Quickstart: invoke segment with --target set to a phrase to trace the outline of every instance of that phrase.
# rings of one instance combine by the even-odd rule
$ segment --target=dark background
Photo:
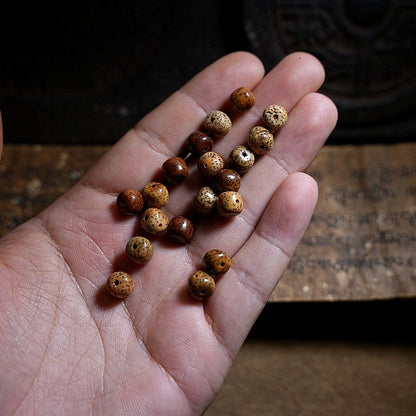
[[[6,143],[112,144],[140,118],[212,61],[231,51],[248,50],[257,54],[269,69],[284,55],[295,50],[309,51],[323,61],[327,72],[327,79],[322,91],[335,100],[340,112],[339,125],[327,143],[333,144],[413,141],[416,125],[414,116],[416,87],[415,78],[416,1],[368,0],[298,1],[294,0],[198,1],[142,1],[112,2],[95,0],[82,3],[15,3],[4,6],[0,9],[2,47],[0,62],[0,107],[2,111]]]

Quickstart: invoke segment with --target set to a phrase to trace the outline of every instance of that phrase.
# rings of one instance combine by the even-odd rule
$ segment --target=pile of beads
[[[203,121],[202,130],[191,132],[186,141],[186,146],[189,153],[184,157],[174,156],[166,160],[162,165],[164,183],[155,181],[149,182],[142,190],[128,189],[119,193],[116,202],[121,213],[125,215],[139,215],[141,230],[151,235],[165,235],[171,242],[186,244],[192,239],[194,232],[194,224],[189,218],[179,215],[170,219],[163,209],[169,201],[169,185],[181,184],[188,176],[188,167],[187,160],[192,156],[197,156],[196,165],[201,176],[207,183],[201,187],[192,200],[192,206],[197,214],[206,215],[215,212],[222,217],[232,217],[241,213],[244,205],[242,196],[239,192],[243,176],[254,165],[256,156],[266,154],[274,146],[274,136],[284,125],[288,118],[286,110],[281,105],[271,105],[264,110],[262,116],[264,126],[254,126],[249,133],[246,145],[239,145],[232,149],[227,160],[213,150],[215,140],[223,137],[231,131],[232,123],[228,115],[220,110],[212,110]],[[188,287],[192,296],[201,300],[211,296],[215,289],[215,277],[228,271],[232,260],[222,250],[212,250],[204,255],[205,271],[199,269],[188,279]],[[142,236],[135,236],[126,244],[126,255],[132,261],[139,264],[145,264],[152,259],[154,249],[150,240]],[[107,282],[108,291],[116,297],[124,298],[133,290],[134,282],[127,273],[120,271],[111,274]],[[256,101],[252,92],[244,86],[233,91],[229,98],[234,108],[240,112],[246,111],[253,107]]]
[[[231,268],[231,257],[224,251],[217,249],[213,249],[207,252],[206,252],[203,258],[203,262],[205,270],[197,270],[188,278],[188,289],[191,296],[198,300],[203,300],[213,295],[216,286],[215,281],[219,276],[225,274]]]

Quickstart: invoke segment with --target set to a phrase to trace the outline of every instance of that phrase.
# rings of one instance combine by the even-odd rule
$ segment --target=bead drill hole
[[[133,249],[136,250],[138,247],[137,243],[134,243],[133,245]]]
[[[115,280],[114,283],[115,286],[117,286],[121,283],[120,282],[119,280]]]

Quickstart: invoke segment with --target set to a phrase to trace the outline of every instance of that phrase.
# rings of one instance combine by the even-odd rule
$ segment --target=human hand
[[[317,187],[314,180],[303,173],[335,126],[337,115],[333,102],[316,92],[323,82],[324,72],[319,62],[309,54],[297,53],[287,56],[265,78],[261,63],[251,54],[240,52],[226,56],[203,71],[143,119],[109,150],[75,186],[39,215],[0,239],[0,406],[3,415],[16,414],[183,415],[200,414],[214,398],[250,328],[267,301],[308,225],[317,200]],[[227,136],[216,141],[214,150],[225,156],[238,144],[244,144],[249,129],[259,122],[262,111],[269,104],[282,104],[290,113],[288,122],[279,134],[271,152],[261,157],[243,178],[241,190],[245,206],[242,213],[231,220],[205,218],[198,223],[192,241],[186,245],[172,245],[159,238],[154,240],[155,253],[150,263],[139,267],[126,259],[124,249],[127,241],[137,233],[137,218],[120,216],[115,208],[115,198],[120,191],[130,188],[140,189],[151,180],[167,158],[178,154],[187,136],[199,127],[207,112],[222,108],[232,90],[243,85],[253,90],[257,101],[256,106],[246,113],[233,117],[233,128]],[[215,295],[203,302],[192,299],[186,291],[187,278],[199,266],[204,253],[211,248],[220,248],[232,256],[232,269],[218,280]],[[200,184],[198,175],[191,173],[187,181],[173,189],[166,210],[170,216],[179,215],[185,210]],[[112,298],[105,291],[106,278],[116,269],[128,271],[137,283],[133,293],[123,301]]]

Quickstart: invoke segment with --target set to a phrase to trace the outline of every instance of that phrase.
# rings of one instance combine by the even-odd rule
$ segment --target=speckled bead
[[[140,236],[136,236],[131,238],[128,242],[126,246],[126,253],[129,259],[136,263],[145,264],[149,262],[153,256],[154,249],[152,244],[147,238]]]
[[[142,211],[144,204],[144,199],[142,193],[137,190],[129,189],[124,191],[123,191],[118,194],[116,203],[118,208],[123,214],[132,215],[140,213]]]
[[[217,196],[212,188],[206,186],[201,188],[192,200],[192,204],[195,210],[201,214],[207,214],[213,211],[216,206]]]
[[[188,167],[186,162],[183,158],[177,157],[171,157],[165,161],[162,165],[162,170],[165,178],[168,182],[172,184],[176,184],[181,182],[187,178],[188,174]]]
[[[187,141],[187,147],[190,152],[194,155],[198,155],[199,156],[203,154],[212,150],[214,144],[212,138],[205,133],[200,131],[195,131],[188,136]]]
[[[255,157],[253,152],[244,146],[236,146],[231,152],[229,156],[229,161],[230,167],[236,171],[241,175],[245,174],[254,164],[255,160]]]
[[[221,169],[215,177],[214,182],[215,180],[215,188],[219,193],[227,191],[238,191],[241,185],[241,177],[238,172],[231,169]]]
[[[271,150],[274,144],[274,138],[273,134],[269,130],[264,127],[260,126],[255,126],[250,130],[247,142],[249,149],[255,154],[265,154]]]
[[[208,298],[214,294],[215,288],[215,282],[214,278],[207,273],[201,270],[197,270],[189,277],[188,282],[188,290],[192,297],[198,300],[203,300]]]
[[[222,157],[216,152],[211,151],[205,153],[201,155],[197,162],[197,167],[201,174],[205,177],[214,177],[224,166],[224,161]]]
[[[141,219],[140,224],[143,230],[151,234],[157,235],[165,232],[167,228],[169,221],[168,215],[165,212],[158,208],[149,208],[144,211]]]
[[[232,124],[230,119],[227,114],[219,110],[214,110],[209,113],[205,119],[203,123],[205,129],[211,137],[215,138],[219,138],[224,136],[231,130]]]
[[[206,270],[209,274],[215,277],[216,276],[224,274],[228,272],[231,266],[231,257],[225,252],[221,250],[217,249],[212,249],[205,254],[203,258],[203,263]]]
[[[166,205],[169,199],[169,192],[167,188],[164,184],[157,182],[149,182],[143,189],[143,195],[146,203],[148,207],[160,208]]]
[[[243,209],[243,200],[241,195],[237,192],[231,191],[221,193],[218,197],[217,202],[217,211],[220,216],[226,217],[230,217],[235,216],[241,213]]]
[[[107,289],[110,294],[115,297],[120,299],[125,298],[133,291],[134,287],[134,281],[128,273],[120,271],[111,273],[107,280]]]
[[[240,87],[231,93],[230,98],[231,102],[238,111],[247,111],[255,105],[255,97],[253,93],[249,89],[245,87]]]
[[[265,109],[263,113],[262,118],[266,128],[273,132],[275,132],[280,129],[287,123],[288,115],[284,107],[280,105],[271,105]]]
[[[176,216],[171,219],[168,225],[167,230],[167,236],[171,241],[184,244],[189,242],[192,238],[194,232],[194,228],[193,224],[190,219],[183,216]]]

